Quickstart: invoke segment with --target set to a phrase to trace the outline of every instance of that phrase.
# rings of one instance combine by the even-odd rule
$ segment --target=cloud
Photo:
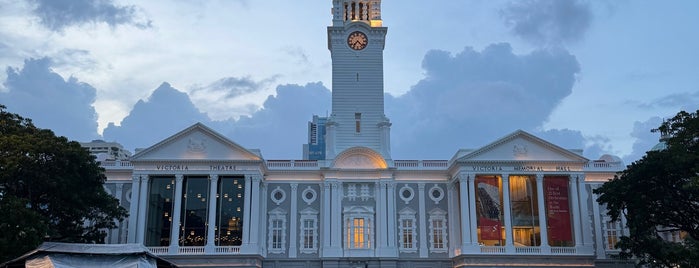
[[[386,101],[387,116],[393,121],[392,134],[393,155],[410,158],[448,158],[459,148],[478,148],[518,129],[533,132],[546,120],[551,112],[562,99],[571,94],[576,75],[579,71],[579,65],[575,57],[564,50],[559,49],[534,51],[526,55],[515,55],[508,44],[495,44],[489,46],[480,52],[467,48],[456,54],[435,50],[428,52],[422,64],[426,77],[413,86],[410,91],[399,97],[387,96]],[[559,146],[568,147],[565,143]]]
[[[203,113],[196,108],[186,93],[176,90],[167,83],[163,83],[151,94],[147,101],[139,100],[130,112],[121,122],[119,127],[112,122],[103,130],[103,135],[106,140],[115,141],[119,142],[127,148],[144,148],[153,145],[161,140],[170,136],[195,123],[200,122],[208,125],[212,125],[212,121]]]
[[[88,141],[98,137],[97,130],[97,115],[93,106],[96,96],[96,89],[86,83],[81,82],[72,76],[67,80],[51,70],[52,62],[50,58],[26,59],[22,69],[7,67],[7,79],[4,84],[6,92],[0,94],[0,102],[7,106],[9,111],[32,119],[38,127],[51,129],[57,134],[81,141]]]
[[[647,120],[642,122],[638,121],[634,122],[633,130],[631,136],[637,140],[633,143],[632,151],[630,154],[623,157],[626,164],[629,164],[640,159],[643,156],[657,144],[659,143],[659,139],[660,137],[659,133],[652,133],[651,130],[656,128],[660,126],[663,120],[659,117],[652,117]]]
[[[34,13],[40,18],[41,24],[54,31],[61,31],[66,27],[88,23],[103,22],[113,27],[123,24],[128,24],[143,28],[150,27],[150,21],[145,21],[139,17],[136,6],[119,6],[114,4],[112,0],[27,0],[31,3],[35,5]]]
[[[507,6],[500,10],[500,15],[512,32],[516,35],[526,40],[536,44],[558,44],[566,42],[574,42],[582,39],[586,31],[589,27],[592,17],[592,13],[590,5],[586,1],[578,0],[525,0],[521,1],[511,1]]]
[[[119,126],[112,123],[104,130],[104,139],[118,141],[127,148],[143,148],[153,145],[158,142],[197,122],[203,123],[247,148],[262,149],[263,155],[267,158],[301,158],[302,144],[307,142],[306,126],[313,114],[322,114],[329,109],[330,99],[330,91],[320,83],[311,83],[304,86],[296,85],[285,85],[277,87],[275,95],[269,96],[262,106],[249,116],[244,116],[237,120],[212,120],[195,106],[188,95],[173,88],[168,83],[164,83],[151,94],[147,101],[140,100]],[[231,79],[237,81],[246,79]]]
[[[690,110],[688,111],[696,110],[698,107],[697,103],[699,103],[699,91],[694,92],[686,92],[670,94],[654,100],[651,102],[638,104],[638,108],[643,109],[666,108],[671,108],[681,110]]]

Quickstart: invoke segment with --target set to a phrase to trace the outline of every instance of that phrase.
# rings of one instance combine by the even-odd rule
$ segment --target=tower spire
[[[333,0],[333,7],[332,11],[333,17],[333,26],[343,26],[352,22],[361,21],[366,23],[373,27],[382,27],[381,12],[381,0]]]

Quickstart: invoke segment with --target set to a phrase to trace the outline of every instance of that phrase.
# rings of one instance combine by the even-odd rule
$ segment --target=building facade
[[[604,208],[597,204],[591,191],[625,167],[618,158],[608,156],[592,161],[582,156],[582,151],[564,149],[519,129],[478,149],[460,149],[449,160],[393,160],[390,149],[390,120],[384,115],[383,90],[383,52],[387,29],[381,23],[381,0],[332,0],[332,25],[328,27],[328,45],[332,59],[332,113],[315,126],[325,125],[323,139],[313,135],[324,142],[324,157],[313,160],[266,160],[259,151],[248,149],[198,123],[132,156],[127,160],[102,161],[108,179],[105,187],[130,211],[130,217],[109,234],[109,243],[142,243],[154,253],[184,267],[494,267],[502,266],[529,267],[559,266],[582,267],[613,265],[614,242],[625,232],[623,222],[608,222]]]

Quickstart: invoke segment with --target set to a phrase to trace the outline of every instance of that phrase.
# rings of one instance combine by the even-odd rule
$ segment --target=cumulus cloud
[[[118,141],[127,148],[142,148],[150,146],[197,122],[201,122],[245,147],[261,149],[265,158],[301,158],[302,146],[307,140],[306,126],[313,114],[321,114],[329,109],[330,99],[330,91],[320,83],[311,83],[304,86],[296,85],[285,85],[277,87],[275,95],[269,96],[260,109],[248,116],[244,116],[237,120],[224,120],[218,121],[210,119],[206,114],[197,109],[187,94],[171,87],[168,83],[164,83],[154,91],[147,101],[142,100],[138,102],[128,116],[123,119],[120,126],[111,123],[104,131],[105,139]]]
[[[51,129],[57,134],[81,141],[88,141],[98,137],[97,130],[97,115],[93,106],[96,96],[96,89],[86,83],[81,82],[72,76],[66,80],[58,74],[51,70],[52,62],[50,58],[25,60],[23,69],[7,67],[7,79],[4,83],[6,92],[0,94],[0,102],[7,106],[9,111],[32,119],[38,127]]]
[[[592,17],[592,13],[590,5],[586,1],[580,0],[525,0],[521,1],[513,1],[507,4],[499,13],[507,25],[514,34],[528,41],[538,44],[559,44],[563,42],[574,42],[580,40],[584,35],[590,24]]]
[[[54,31],[60,31],[67,27],[87,23],[103,22],[113,27],[122,24],[128,24],[140,27],[150,27],[150,22],[146,21],[139,17],[136,6],[123,6],[115,5],[112,0],[27,0],[31,3],[35,5],[34,13],[39,17],[41,24]]]
[[[106,140],[121,142],[127,148],[144,148],[150,146],[171,135],[197,122],[201,122],[208,125],[212,123],[208,116],[197,109],[192,102],[187,94],[174,89],[169,83],[163,83],[154,91],[146,101],[142,100],[138,101],[130,112],[121,122],[120,127],[111,122],[104,130],[103,135]]]
[[[195,86],[191,88],[189,92],[192,99],[199,107],[203,107],[208,115],[215,120],[224,120],[232,117],[232,115],[247,114],[251,114],[259,108],[257,103],[266,97],[265,93],[270,94],[267,90],[271,83],[275,81],[276,77],[271,78],[259,81],[256,81],[248,77],[239,78],[237,77],[227,77],[218,80],[206,86]]]
[[[480,52],[467,48],[456,54],[436,50],[428,52],[422,64],[426,77],[420,81],[407,93],[399,97],[387,97],[386,103],[387,114],[394,123],[392,130],[392,145],[394,154],[409,158],[447,158],[458,148],[478,148],[517,129],[521,129],[532,132],[544,122],[559,102],[571,93],[579,65],[575,57],[563,49],[538,50],[525,55],[515,55],[508,44],[494,44]],[[558,145],[568,147],[568,143]]]

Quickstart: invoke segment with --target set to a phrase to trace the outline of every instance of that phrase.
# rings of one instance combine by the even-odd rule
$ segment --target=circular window
[[[316,192],[311,186],[308,186],[302,193],[302,197],[303,201],[309,205],[315,201],[317,197]]]
[[[432,200],[437,204],[443,199],[445,194],[443,189],[436,184],[429,190],[429,196],[431,200]]]
[[[271,199],[275,204],[279,205],[285,200],[286,196],[285,192],[278,186],[271,192]]]
[[[414,190],[406,184],[399,190],[400,194],[400,198],[407,204],[414,198]]]

